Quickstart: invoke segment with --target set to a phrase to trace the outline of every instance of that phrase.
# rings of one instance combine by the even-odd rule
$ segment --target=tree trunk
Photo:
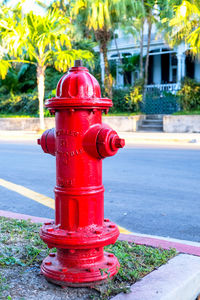
[[[148,83],[148,76],[149,60],[149,51],[150,47],[151,35],[152,24],[151,20],[151,16],[150,16],[147,21],[148,23],[148,36],[147,51],[145,65],[145,76],[144,85],[143,96],[143,100],[145,100],[146,94],[146,86]]]
[[[143,68],[143,55],[144,39],[144,25],[145,19],[143,16],[141,19],[141,23],[140,38],[140,69],[139,78],[142,79],[143,79],[143,73],[144,75]],[[144,0],[142,0],[142,5],[144,8]]]
[[[139,78],[142,79],[143,79],[143,49],[144,33],[144,20],[142,17],[141,24],[140,39],[140,69]]]
[[[108,97],[112,99],[112,74],[111,76],[110,71],[107,55],[107,47],[106,43],[101,42],[100,49],[103,54],[104,63],[105,73],[104,83],[105,91],[108,96]]]
[[[110,73],[110,70],[107,55],[107,45],[111,37],[111,31],[107,30],[106,26],[105,28],[94,31],[95,37],[97,42],[99,43],[100,51],[103,55],[104,65],[105,72],[104,83],[105,92],[108,96],[108,97],[112,99],[112,77]]]
[[[45,86],[44,82],[45,78],[45,67],[43,66],[37,65],[37,83],[38,91],[39,107],[39,111],[40,125],[40,129],[43,130],[45,129],[44,120],[44,96]]]
[[[149,51],[150,47],[151,35],[151,31],[152,27],[151,16],[148,20],[148,39],[147,48],[147,52],[145,66],[145,83],[144,81],[145,86],[147,85],[148,81],[148,75],[149,59]]]

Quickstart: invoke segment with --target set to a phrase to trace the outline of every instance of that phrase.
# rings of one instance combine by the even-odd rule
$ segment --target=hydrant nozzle
[[[97,81],[82,64],[81,60],[76,60],[74,66],[60,80],[57,86],[56,97],[45,101],[45,105],[55,117],[56,124],[55,129],[46,130],[38,141],[44,152],[56,156],[55,214],[55,222],[45,223],[40,231],[40,236],[49,248],[57,247],[57,253],[51,253],[44,260],[41,267],[41,271],[48,280],[64,286],[92,286],[99,283],[116,274],[119,268],[119,262],[113,254],[104,252],[104,246],[115,243],[119,234],[117,226],[108,219],[104,219],[104,187],[102,183],[102,159],[116,154],[119,148],[124,147],[125,141],[119,138],[118,133],[102,122],[102,112],[109,109],[112,105],[111,99],[101,97],[100,87]]]

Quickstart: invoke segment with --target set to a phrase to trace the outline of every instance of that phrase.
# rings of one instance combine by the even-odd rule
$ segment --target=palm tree
[[[7,51],[11,56],[16,58],[16,60],[12,59],[12,61],[31,63],[37,66],[37,80],[39,104],[40,124],[40,128],[44,130],[44,116],[43,107],[45,84],[44,86],[45,74],[45,70],[49,65],[53,65],[57,70],[65,72],[70,65],[72,65],[73,61],[78,58],[87,60],[92,59],[92,55],[89,51],[75,50],[71,48],[71,42],[69,32],[70,19],[57,10],[49,10],[44,16],[36,15],[33,12],[23,15],[19,4],[11,14],[10,11],[6,11],[6,15],[3,20],[0,21],[0,29],[2,38],[6,46]]]
[[[148,27],[147,40],[147,48],[145,64],[145,68],[144,85],[146,86],[148,83],[148,77],[149,59],[149,55],[151,39],[152,27],[154,23],[157,27],[160,24],[163,14],[167,14],[169,10],[170,5],[169,4],[169,0],[143,0],[143,4],[145,12],[144,15],[145,15],[145,19],[147,23]],[[145,97],[146,89],[144,89],[144,99]]]
[[[72,13],[75,17],[76,15],[81,14],[83,22],[89,30],[93,31],[95,38],[99,45],[100,51],[103,55],[105,72],[104,85],[106,94],[110,97],[112,97],[112,77],[110,73],[109,65],[107,56],[108,46],[108,42],[110,41],[114,31],[122,19],[126,16],[127,6],[133,7],[137,6],[137,1],[133,0],[74,0],[72,3],[73,7],[72,9]]]
[[[181,42],[181,41],[185,41],[189,46],[190,44],[190,51],[195,55],[200,55],[200,4],[198,0],[188,1],[184,0],[180,5],[176,6],[174,6],[174,15],[172,19],[167,21],[169,21],[170,28],[171,30],[171,44],[172,46]]]
[[[11,63],[6,60],[5,59],[6,54],[4,45],[3,44],[2,36],[0,34],[0,77],[3,79],[5,79],[7,73],[9,68],[11,67]],[[0,20],[2,20],[4,15],[4,13],[6,9],[5,5],[4,7],[5,1],[0,1]]]
[[[144,84],[147,85],[148,81],[149,56],[150,45],[151,39],[152,25],[156,23],[156,26],[160,24],[160,19],[162,18],[163,14],[167,15],[169,9],[170,3],[169,5],[169,0],[141,0],[135,11],[132,11],[129,7],[126,14],[126,18],[123,23],[123,27],[124,31],[130,33],[139,41],[140,45],[140,75],[140,79],[144,79]],[[144,25],[147,24],[148,31],[147,36],[147,47],[145,63],[145,70],[143,70],[143,65],[144,31]],[[145,95],[145,89],[144,92]]]
[[[145,17],[144,0],[142,0],[137,7],[137,9],[132,10],[128,7],[126,15],[126,18],[123,20],[121,25],[123,30],[125,34],[131,34],[134,38],[135,39],[139,41],[140,45],[140,53],[139,72],[139,78],[143,80],[143,58],[144,30]]]

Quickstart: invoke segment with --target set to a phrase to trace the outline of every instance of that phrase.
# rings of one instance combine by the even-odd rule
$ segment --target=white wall
[[[161,55],[154,55],[153,60],[153,82],[156,84],[160,84],[161,82]]]
[[[194,76],[196,80],[200,82],[200,61],[196,61],[198,62],[195,62],[195,67]]]

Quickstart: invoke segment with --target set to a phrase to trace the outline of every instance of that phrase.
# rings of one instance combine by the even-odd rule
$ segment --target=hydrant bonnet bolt
[[[117,226],[108,219],[104,219],[104,187],[102,183],[102,159],[116,154],[118,150],[124,146],[124,140],[119,138],[118,134],[107,125],[102,124],[102,112],[109,109],[112,105],[112,101],[107,98],[102,98],[100,87],[97,81],[82,64],[81,60],[77,60],[74,67],[58,81],[56,96],[45,101],[45,106],[51,111],[55,112],[55,129],[46,130],[38,141],[43,151],[56,157],[55,214],[55,222],[45,223],[40,230],[40,237],[50,248],[57,247],[57,251],[53,256],[51,252],[41,265],[41,272],[48,280],[63,286],[92,286],[100,283],[110,277],[114,276],[118,271],[120,265],[116,257],[104,251],[104,246],[115,243],[119,234]],[[107,272],[101,272],[106,268]]]

